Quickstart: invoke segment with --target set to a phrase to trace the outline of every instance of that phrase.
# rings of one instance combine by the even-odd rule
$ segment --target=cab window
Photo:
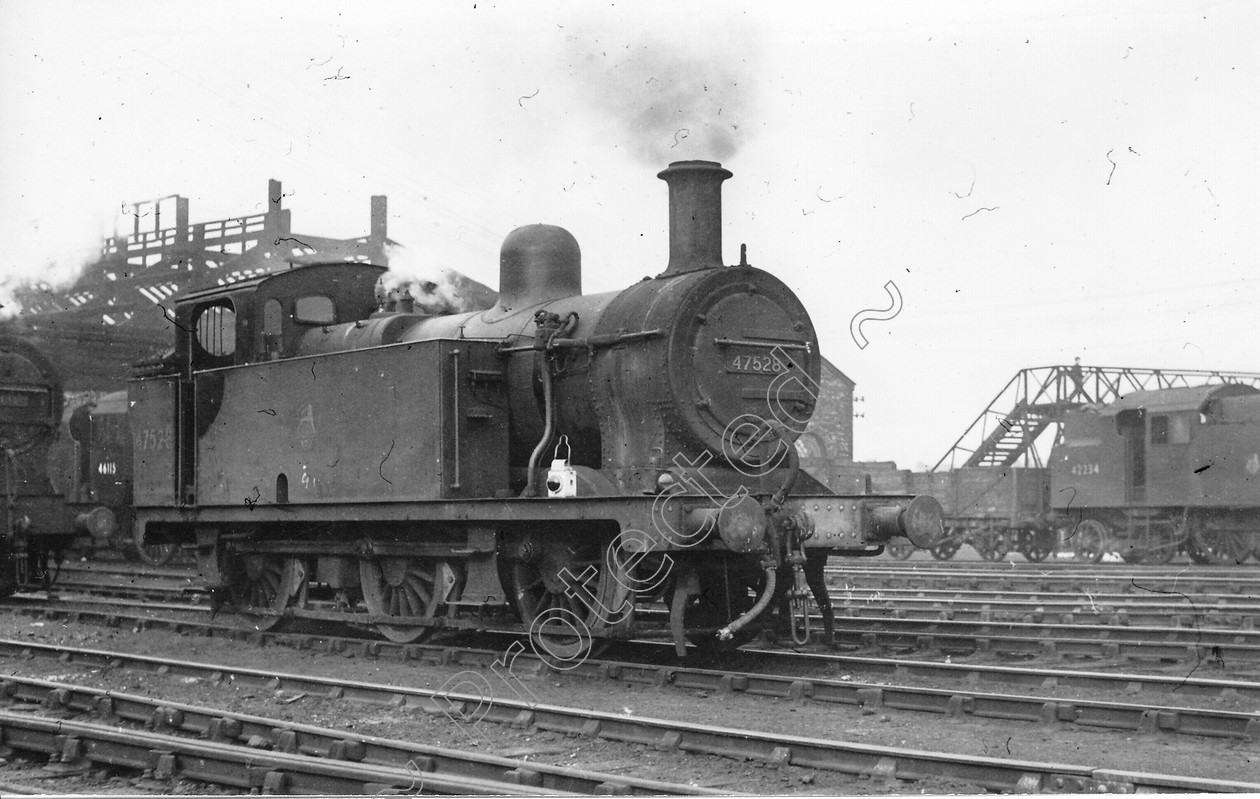
[[[202,309],[198,314],[194,322],[195,333],[197,342],[204,351],[214,357],[232,356],[236,349],[236,313],[229,304],[218,304]]]
[[[1168,439],[1168,443],[1176,445],[1182,445],[1190,443],[1191,439],[1191,430],[1192,424],[1190,415],[1176,415],[1169,418]]]
[[[320,295],[314,295],[299,298],[295,303],[294,320],[300,324],[321,325],[328,325],[336,323],[335,305],[329,297]]]
[[[282,331],[283,310],[281,302],[277,299],[270,299],[265,303],[263,313],[263,324],[262,331],[264,335],[277,336],[281,335]]]

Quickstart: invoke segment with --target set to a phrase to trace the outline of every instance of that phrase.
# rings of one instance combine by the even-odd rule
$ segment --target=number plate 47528
[[[726,372],[731,373],[778,374],[785,371],[786,365],[773,354],[764,354],[732,355],[726,366]]]

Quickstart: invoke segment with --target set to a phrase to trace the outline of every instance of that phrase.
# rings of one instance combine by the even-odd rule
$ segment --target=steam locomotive
[[[1068,531],[1067,539],[1080,556],[1096,561],[1109,551],[1118,551],[1126,560],[1165,564],[1182,548],[1198,563],[1242,564],[1260,544],[1260,390],[1246,384],[1223,384],[1134,392],[1110,404],[1086,406],[1065,413],[1062,438],[1052,453],[1049,468],[1052,489],[1049,495],[1054,520]]]
[[[50,579],[49,566],[59,563],[72,536],[73,521],[68,514],[69,508],[50,480],[47,467],[49,446],[55,437],[61,420],[64,400],[60,375],[48,359],[37,348],[22,340],[7,336],[0,339],[0,447],[3,451],[4,465],[0,478],[4,499],[4,535],[0,545],[0,595],[11,593],[20,585],[47,585]]]
[[[929,547],[942,533],[939,503],[927,496],[838,496],[801,471],[793,443],[814,411],[820,364],[818,341],[806,310],[785,283],[746,262],[724,267],[721,260],[721,183],[732,174],[715,163],[687,160],[660,172],[669,190],[670,256],[664,271],[619,291],[582,295],[579,245],[566,230],[544,224],[518,228],[501,245],[499,301],[490,309],[458,314],[425,314],[407,293],[378,291],[385,268],[355,262],[307,266],[185,295],[175,304],[175,352],[158,368],[132,381],[129,393],[136,526],[146,545],[179,544],[195,549],[201,573],[223,604],[265,630],[285,616],[312,616],[371,624],[392,641],[416,641],[436,627],[475,626],[500,617],[535,631],[565,629],[587,638],[624,637],[651,627],[635,609],[664,600],[667,621],[654,625],[682,651],[688,640],[739,642],[808,554],[876,555],[895,536]]]
[[[503,615],[534,631],[559,626],[587,640],[643,632],[635,608],[664,599],[668,634],[682,652],[688,640],[742,641],[793,573],[827,553],[874,555],[896,536],[930,547],[942,533],[939,504],[929,496],[838,496],[801,471],[793,443],[814,411],[820,364],[817,338],[802,304],[780,280],[746,263],[721,265],[721,184],[731,173],[710,162],[679,162],[659,174],[670,186],[670,259],[663,273],[618,292],[583,296],[578,243],[562,228],[535,224],[510,233],[501,248],[501,293],[494,308],[468,313],[424,313],[405,291],[383,291],[384,267],[346,263],[302,267],[187,295],[175,304],[175,349],[117,393],[66,400],[57,372],[36,349],[18,340],[0,340],[0,441],[5,453],[1,593],[49,586],[63,557],[75,543],[133,541],[150,560],[162,560],[181,546],[196,550],[201,575],[224,605],[265,630],[286,616],[314,616],[369,624],[394,641],[415,641],[437,627],[475,627]]]
[[[0,543],[0,597],[23,587],[52,587],[61,562],[70,555],[109,550],[153,564],[165,564],[176,554],[176,545],[139,546],[134,537],[131,488],[132,442],[127,415],[127,392],[63,392],[62,379],[52,363],[38,348],[18,336],[0,335],[0,444],[5,462],[0,484],[4,499],[4,536]]]
[[[1260,552],[1260,390],[1243,383],[1228,383],[1136,391],[1110,403],[1088,404],[1062,411],[1059,434],[1045,468],[971,467],[942,472],[882,474],[881,490],[922,492],[939,498],[945,511],[946,534],[929,550],[938,559],[949,559],[967,542],[987,559],[1001,559],[1014,549],[1032,561],[1041,561],[1062,545],[1084,561],[1097,562],[1112,552],[1133,563],[1164,564],[1183,551],[1197,564],[1239,565]],[[894,553],[910,555],[903,546]]]

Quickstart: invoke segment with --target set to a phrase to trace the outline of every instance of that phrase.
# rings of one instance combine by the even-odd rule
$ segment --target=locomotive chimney
[[[733,174],[715,162],[695,160],[675,162],[657,175],[668,183],[669,192],[670,259],[664,275],[722,266],[721,225],[721,183]]]

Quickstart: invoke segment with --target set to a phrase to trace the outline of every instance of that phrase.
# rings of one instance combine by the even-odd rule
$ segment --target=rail
[[[788,764],[889,779],[914,780],[930,776],[962,779],[991,790],[1028,791],[1169,791],[1186,789],[1219,792],[1260,790],[1260,784],[1122,771],[1079,765],[961,755],[884,746],[856,744],[649,718],[629,718],[619,714],[497,699],[487,707],[482,697],[406,687],[342,681],[255,669],[226,668],[221,665],[153,658],[100,650],[76,650],[75,662],[102,662],[110,666],[213,679],[229,674],[237,685],[256,684],[274,690],[300,691],[394,706],[415,706],[442,713],[440,702],[464,706],[460,713],[475,709],[481,721],[534,728],[595,738],[645,744],[666,749],[752,759],[774,764]],[[1051,715],[1056,719],[1067,716],[1055,707]],[[62,662],[72,659],[63,653]],[[881,702],[892,695],[880,695]]]

